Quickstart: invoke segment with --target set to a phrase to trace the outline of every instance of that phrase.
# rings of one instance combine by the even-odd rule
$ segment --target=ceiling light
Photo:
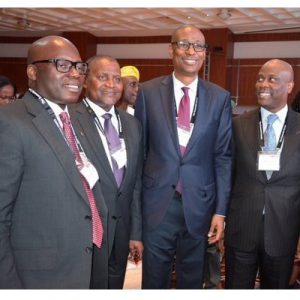
[[[223,20],[227,20],[228,19],[232,16],[229,10],[225,8],[222,8],[217,15],[219,17]]]

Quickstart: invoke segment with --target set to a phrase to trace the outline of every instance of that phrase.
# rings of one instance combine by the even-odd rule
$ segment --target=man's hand
[[[215,214],[212,219],[210,229],[208,233],[208,243],[211,244],[218,242],[222,237],[223,236],[224,228],[224,223],[225,217],[218,215]]]
[[[141,241],[131,240],[129,242],[130,255],[132,260],[137,264],[142,258],[144,247],[143,248],[143,243]]]

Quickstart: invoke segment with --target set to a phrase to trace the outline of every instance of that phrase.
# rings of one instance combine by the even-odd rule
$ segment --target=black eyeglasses
[[[71,69],[73,66],[77,70],[79,74],[84,75],[86,75],[87,74],[88,64],[84,62],[78,61],[80,62],[73,62],[69,60],[63,59],[49,59],[47,60],[41,60],[32,62],[31,64],[44,63],[51,63],[55,64],[56,68],[57,71],[63,73],[68,73]]]
[[[197,42],[193,43],[191,43],[187,41],[175,41],[170,44],[172,44],[178,46],[176,47],[182,50],[186,50],[185,51],[189,50],[191,45],[192,45],[195,52],[205,52],[208,47],[205,43],[204,45],[202,44]]]
[[[12,101],[16,100],[16,97],[14,96],[4,96],[0,95],[0,98],[3,100],[7,100]]]

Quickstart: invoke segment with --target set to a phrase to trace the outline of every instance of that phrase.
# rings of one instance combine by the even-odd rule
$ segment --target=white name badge
[[[119,148],[117,149],[113,149],[111,153],[112,158],[114,159],[117,164],[118,168],[120,169],[126,165],[127,160],[127,156],[125,143],[123,139],[121,139],[121,144]]]
[[[178,125],[177,127],[178,133],[179,145],[185,147],[186,147],[188,143],[191,136],[192,130],[191,132],[190,128],[185,127],[181,126]]]
[[[280,153],[279,151],[275,151],[269,152],[258,151],[258,170],[261,171],[279,171],[280,169]]]
[[[79,166],[79,170],[83,177],[85,178],[89,185],[90,189],[92,189],[96,183],[98,181],[99,177],[98,173],[96,169],[83,152],[80,152],[80,155],[83,162],[83,164]]]

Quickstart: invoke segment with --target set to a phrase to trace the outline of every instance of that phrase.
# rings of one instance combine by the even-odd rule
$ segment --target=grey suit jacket
[[[243,251],[249,251],[253,250],[260,235],[260,226],[263,215],[262,213],[265,206],[264,225],[264,240],[266,252],[271,256],[294,255],[300,231],[300,115],[289,109],[287,116],[287,126],[280,161],[280,170],[273,172],[272,177],[268,181],[265,171],[258,171],[256,166],[257,164],[257,152],[259,148],[259,109],[256,109],[234,119],[233,133],[234,147],[234,177],[230,208],[226,221],[225,234],[225,244]]]
[[[110,255],[113,245],[120,255],[128,255],[129,247],[129,239],[134,240],[141,240],[141,226],[141,183],[142,161],[142,131],[138,120],[122,110],[118,110],[122,126],[127,153],[127,165],[124,179],[120,187],[118,187],[107,157],[100,137],[96,125],[82,102],[77,104],[68,106],[73,125],[79,133],[79,138],[83,146],[92,149],[91,159],[99,174],[101,189],[103,193],[105,202],[108,208],[108,218],[107,222],[108,234],[108,255]],[[115,238],[117,234],[119,238]]]
[[[79,173],[75,164],[73,155],[56,125],[43,107],[28,91],[22,100],[17,101],[0,109],[0,139],[1,143],[0,152],[0,288],[77,288],[89,288],[92,259],[92,254],[89,250],[92,246],[92,232],[91,221],[87,216],[91,215],[88,200],[82,185]],[[107,212],[99,184],[95,185],[94,191],[104,222],[106,222]]]
[[[141,85],[136,104],[135,114],[143,125],[145,146],[145,163],[143,175],[143,198],[142,202],[143,212],[143,219],[146,231],[156,227],[162,220],[172,200],[177,182],[181,177],[183,189],[182,193],[184,213],[187,227],[191,235],[197,238],[207,236],[211,220],[213,214],[226,215],[231,183],[231,110],[229,93],[217,85],[199,79],[198,104],[193,132],[187,146],[184,156],[181,157],[177,133],[172,75],[153,79]]]

